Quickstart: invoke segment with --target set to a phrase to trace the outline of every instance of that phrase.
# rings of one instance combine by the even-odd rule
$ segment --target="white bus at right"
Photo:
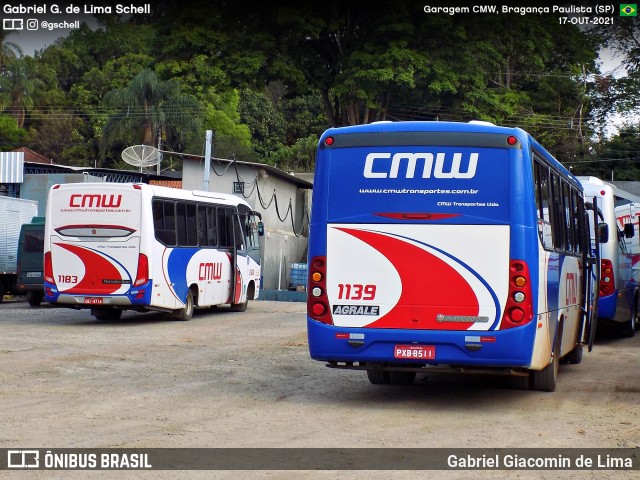
[[[608,238],[600,243],[600,260],[601,264],[599,286],[598,319],[614,325],[622,335],[632,337],[638,324],[640,275],[640,198],[596,177],[577,177],[583,186],[585,199],[589,203],[596,197],[599,211],[599,221],[608,225]],[[591,225],[592,250],[595,246],[595,227]]]

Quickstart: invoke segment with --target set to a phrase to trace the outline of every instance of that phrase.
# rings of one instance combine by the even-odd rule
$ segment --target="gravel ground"
[[[593,351],[578,365],[561,365],[557,390],[553,393],[511,390],[503,377],[436,375],[420,376],[414,386],[375,386],[368,383],[365,372],[331,370],[308,357],[304,303],[252,302],[245,313],[232,313],[226,308],[198,311],[190,322],[179,322],[157,313],[125,313],[119,322],[97,322],[87,312],[50,307],[30,308],[26,302],[12,301],[0,304],[0,448],[315,447],[456,447],[591,447],[595,448],[640,447],[640,334],[630,339],[618,338],[615,332],[602,328]],[[498,472],[484,471],[375,471],[233,471],[73,472],[73,471],[2,472],[4,478],[193,478],[318,479],[495,478]],[[638,471],[499,472],[502,478],[637,478]]]

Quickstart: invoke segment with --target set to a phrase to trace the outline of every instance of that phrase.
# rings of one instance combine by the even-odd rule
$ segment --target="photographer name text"
[[[3,13],[17,15],[31,15],[36,14],[40,15],[49,14],[124,14],[151,14],[151,4],[136,5],[132,4],[119,4],[106,6],[89,4],[76,5],[72,4],[64,5],[51,4],[39,5],[26,5],[20,4],[16,5],[8,4],[3,5]]]

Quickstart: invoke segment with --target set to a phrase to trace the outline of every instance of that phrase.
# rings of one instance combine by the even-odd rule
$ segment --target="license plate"
[[[103,298],[99,297],[85,297],[84,302],[86,304],[103,304]]]
[[[435,346],[429,345],[394,345],[394,358],[399,359],[410,359],[431,360],[435,359]]]
[[[27,272],[26,277],[29,278],[40,278],[41,276],[41,272]]]

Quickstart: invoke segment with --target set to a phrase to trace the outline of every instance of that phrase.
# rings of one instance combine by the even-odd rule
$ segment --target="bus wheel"
[[[411,385],[414,383],[416,376],[416,372],[392,371],[389,372],[389,383],[395,385]]]
[[[531,372],[532,377],[531,382],[532,387],[534,390],[551,392],[555,391],[559,367],[559,360],[561,341],[561,332],[562,324],[560,324],[557,331],[555,345],[553,351],[553,357],[551,363],[541,370],[537,371],[535,370]]]
[[[174,317],[182,321],[187,321],[191,320],[193,315],[194,309],[194,300],[193,293],[190,289],[185,300],[185,305],[183,309],[178,310]]]
[[[95,310],[92,312],[97,320],[102,321],[115,321],[119,320],[122,314],[122,310],[117,309],[113,308],[101,308]]]
[[[238,312],[243,312],[247,309],[248,303],[248,296],[244,303],[232,304],[231,303],[230,309],[231,311]]]
[[[367,376],[370,383],[375,385],[388,384],[390,383],[390,377],[389,372],[384,371],[376,369],[367,369]]]
[[[631,318],[621,325],[621,329],[622,335],[629,338],[634,337],[635,333],[635,328],[636,318],[635,313],[631,315]]]
[[[3,298],[5,293],[5,289],[4,284],[3,285],[1,278],[0,280],[0,303],[4,302],[3,301]]]
[[[26,296],[28,304],[32,307],[36,307],[40,305],[42,301],[44,296],[43,292],[29,291]]]
[[[583,356],[583,348],[582,344],[578,344],[571,352],[564,357],[570,365],[571,364],[580,364],[582,360]]]
[[[530,382],[531,377],[528,375],[518,375],[510,377],[510,383],[512,388],[516,390],[529,390],[531,381]]]

